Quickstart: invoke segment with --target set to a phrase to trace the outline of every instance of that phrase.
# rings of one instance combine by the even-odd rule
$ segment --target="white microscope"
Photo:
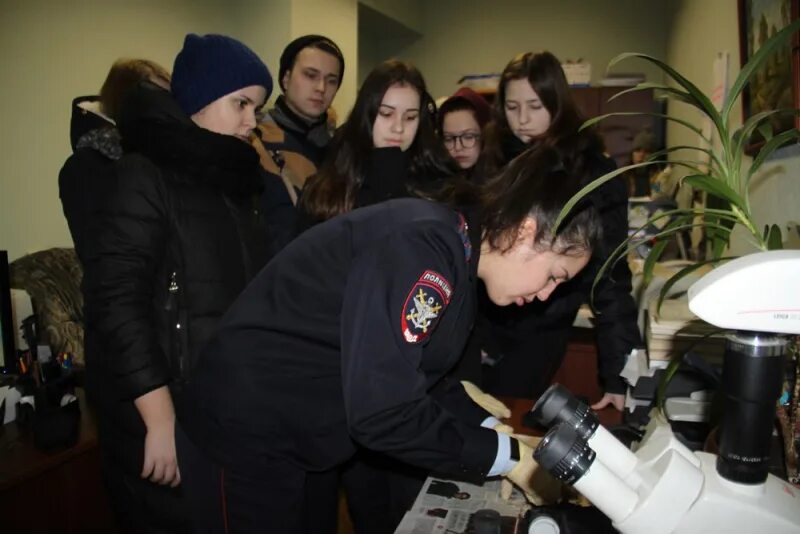
[[[635,453],[628,449],[599,424],[596,414],[559,385],[552,386],[532,408],[538,421],[550,429],[533,454],[537,461],[553,475],[577,489],[612,520],[614,527],[624,534],[800,533],[800,489],[768,473],[768,460],[775,418],[775,407],[784,381],[784,355],[789,340],[779,334],[800,334],[800,250],[762,252],[736,259],[711,271],[689,289],[689,308],[699,317],[716,326],[733,330],[727,337],[721,385],[726,400],[718,437],[719,455],[690,451],[675,438],[664,415],[654,414]]]

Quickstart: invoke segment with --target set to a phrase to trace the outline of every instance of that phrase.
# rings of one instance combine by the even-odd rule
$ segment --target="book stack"
[[[589,87],[591,80],[591,64],[585,63],[581,60],[575,62],[569,61],[562,63],[562,69],[569,85],[573,87]]]
[[[599,85],[605,87],[621,87],[634,86],[645,81],[645,75],[642,73],[609,73],[607,76],[600,80]]]
[[[458,85],[469,88],[479,93],[495,94],[501,75],[498,73],[483,73],[481,74],[468,74],[461,77],[457,82]]]
[[[655,298],[648,308],[648,316],[645,326],[645,339],[651,367],[680,356],[690,350],[702,356],[712,364],[721,364],[725,343],[725,332],[701,320],[689,310],[686,296],[682,298],[665,300],[659,310]]]

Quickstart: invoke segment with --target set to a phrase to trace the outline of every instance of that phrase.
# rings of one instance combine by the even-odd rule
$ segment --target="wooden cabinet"
[[[570,90],[576,103],[587,119],[610,113],[625,112],[662,113],[662,104],[654,99],[654,95],[651,89],[629,93],[609,101],[614,95],[630,88],[628,87],[575,87]],[[606,151],[616,162],[618,166],[630,164],[630,156],[634,138],[641,130],[648,129],[654,134],[659,145],[663,146],[665,119],[648,115],[627,115],[607,118],[595,125],[604,142]]]
[[[0,518],[0,533],[55,533],[64,534],[93,533],[114,534],[118,531],[106,493],[101,470],[101,455],[98,443],[95,419],[85,400],[84,390],[78,389],[77,393],[82,410],[78,442],[71,448],[55,452],[42,452],[34,447],[33,438],[29,429],[20,429],[15,421],[0,428]]]

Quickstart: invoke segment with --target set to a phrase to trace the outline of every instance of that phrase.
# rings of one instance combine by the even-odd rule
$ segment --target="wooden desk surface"
[[[59,466],[73,458],[88,451],[95,449],[98,445],[96,425],[94,416],[87,404],[84,389],[76,388],[76,395],[80,404],[81,413],[78,440],[74,446],[64,450],[52,452],[42,452],[34,446],[32,432],[28,429],[20,429],[16,422],[3,425],[0,431],[0,491],[4,491],[39,475],[48,470]]]
[[[3,426],[0,435],[0,528],[5,533],[46,533],[55,532],[62,534],[95,532],[107,534],[114,534],[118,532],[103,482],[99,447],[95,419],[86,402],[85,392],[78,388],[77,393],[81,408],[80,429],[77,443],[72,448],[49,453],[40,451],[34,446],[32,432],[28,430],[20,430],[15,422]]]

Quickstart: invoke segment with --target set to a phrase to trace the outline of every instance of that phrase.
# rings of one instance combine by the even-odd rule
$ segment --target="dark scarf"
[[[247,197],[261,191],[263,187],[259,159],[252,146],[233,136],[218,134],[197,126],[179,107],[170,93],[152,84],[143,83],[126,99],[119,126],[125,151],[138,152],[146,156],[158,165],[176,171],[176,179],[184,181],[210,185],[235,198]]]
[[[533,147],[533,144],[523,142],[515,135],[511,133],[503,135],[501,146],[505,164],[506,164],[529,148]]]
[[[292,111],[286,102],[285,98],[282,94],[275,102],[275,107],[269,111],[270,115],[277,124],[282,128],[298,134],[309,142],[313,146],[319,149],[323,149],[328,146],[331,139],[327,124],[327,113],[323,113],[317,121],[309,121]]]
[[[398,147],[390,147],[386,148],[372,148],[368,160],[368,166],[356,193],[354,207],[363,207],[395,198],[402,198],[410,195],[406,184],[409,182],[409,163],[407,155]]]

